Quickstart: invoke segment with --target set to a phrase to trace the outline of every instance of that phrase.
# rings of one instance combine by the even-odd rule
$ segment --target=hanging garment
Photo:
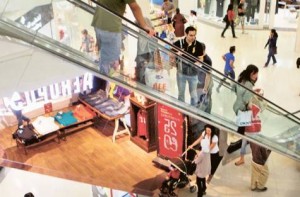
[[[147,123],[146,121],[147,113],[145,110],[140,109],[138,112],[137,119],[138,123],[137,124],[137,134],[139,137],[143,137],[142,136],[147,138],[148,140],[148,136]]]

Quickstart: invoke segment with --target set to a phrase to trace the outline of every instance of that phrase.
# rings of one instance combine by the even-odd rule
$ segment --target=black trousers
[[[226,25],[221,35],[224,36],[225,33],[229,26],[231,26],[232,33],[233,37],[235,37],[234,22],[233,21],[231,22],[226,22]]]
[[[209,175],[214,175],[214,174],[216,171],[218,167],[218,166],[220,163],[223,157],[221,156],[219,156],[219,152],[215,153],[212,153],[210,159],[211,157],[211,174]]]
[[[204,192],[205,192],[207,188],[206,187],[206,178],[203,178],[197,177],[196,181],[198,188],[198,192],[197,197],[202,197]]]

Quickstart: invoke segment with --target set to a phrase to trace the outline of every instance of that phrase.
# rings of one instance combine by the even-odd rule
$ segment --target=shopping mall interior
[[[178,94],[176,74],[178,69],[172,63],[172,45],[164,40],[158,38],[167,27],[163,23],[160,7],[162,0],[136,0],[142,9],[144,16],[150,18],[158,37],[149,36],[135,25],[132,11],[127,7],[122,27],[123,34],[120,67],[109,76],[100,73],[98,65],[99,51],[87,52],[82,49],[82,30],[86,30],[95,42],[96,38],[95,31],[91,24],[96,5],[93,1],[81,0],[43,0],[37,1],[1,0],[0,5],[0,69],[0,162],[0,192],[8,197],[22,196],[30,192],[36,196],[85,196],[101,197],[146,196],[159,196],[159,189],[167,174],[167,169],[173,160],[184,163],[188,156],[183,153],[203,128],[203,124],[210,124],[226,135],[227,145],[243,137],[250,141],[272,150],[267,162],[269,169],[269,176],[266,186],[268,190],[264,192],[250,191],[252,153],[248,145],[244,164],[238,166],[234,165],[240,155],[239,149],[231,154],[226,153],[211,181],[207,185],[206,196],[217,197],[235,196],[290,197],[298,196],[300,189],[300,79],[296,61],[300,56],[300,32],[299,1],[280,1],[260,0],[253,15],[245,25],[245,34],[237,24],[236,31],[237,39],[233,38],[229,28],[222,39],[221,34],[225,25],[222,21],[229,0],[220,1],[200,0],[173,0],[173,4],[180,8],[185,17],[189,18],[190,10],[195,10],[197,14],[196,28],[197,32],[196,39],[206,45],[205,53],[212,59],[211,75],[214,82],[211,97],[212,105],[209,111],[191,106],[189,89],[185,88],[185,101],[178,100]],[[232,108],[236,96],[229,85],[238,84],[230,79],[217,91],[218,84],[223,77],[224,65],[223,55],[229,52],[230,46],[235,46],[235,72],[237,77],[250,63],[259,67],[258,79],[254,87],[264,90],[262,99],[266,106],[260,115],[262,130],[256,134],[242,136],[236,132],[235,114]],[[140,38],[152,44],[153,48],[158,49],[163,67],[159,72],[164,71],[168,78],[167,85],[159,87],[137,79],[137,46]],[[29,144],[14,134],[20,131],[14,110],[20,110],[20,105],[12,103],[22,100],[22,113],[31,119],[32,129],[25,123],[26,127],[35,132],[36,141]],[[93,90],[107,94],[114,101],[118,100],[118,110],[108,112],[102,111],[91,104]],[[277,30],[278,36],[276,58],[278,63],[264,67],[268,54],[268,50],[265,45],[273,28]],[[196,174],[187,175],[191,182],[183,188],[173,190],[178,197],[197,196],[197,191],[191,192],[191,186],[196,185]],[[76,123],[67,124],[58,120],[70,111]],[[96,85],[105,83],[100,78],[109,81],[111,90],[106,92]],[[178,61],[187,61],[202,72],[199,66],[174,53]],[[190,125],[194,118],[201,130]],[[176,136],[166,139],[172,132],[168,131],[171,126]],[[45,128],[41,122],[52,121]],[[141,115],[145,120],[143,126],[140,120]],[[109,16],[114,15],[101,7]],[[220,12],[219,1],[223,6]],[[121,96],[117,94],[121,88]],[[173,121],[174,125],[166,125]],[[145,133],[139,128],[145,128]]]

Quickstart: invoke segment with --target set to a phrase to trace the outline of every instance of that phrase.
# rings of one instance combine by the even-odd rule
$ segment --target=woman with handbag
[[[236,100],[233,106],[233,109],[237,116],[239,111],[242,111],[251,110],[252,106],[251,105],[251,101],[253,97],[253,93],[250,91],[241,86],[236,86],[234,87],[236,94]],[[259,70],[257,66],[251,64],[250,63],[245,70],[241,72],[238,78],[238,82],[247,88],[251,90],[252,90],[258,78],[258,74]],[[238,165],[244,164],[244,158],[247,142],[244,138],[242,141],[241,151],[240,153],[241,155],[239,161],[235,162],[235,165],[240,166]],[[240,134],[244,135],[245,131],[245,127],[243,126],[239,126],[237,132]],[[230,149],[230,146],[227,148]]]
[[[228,6],[227,13],[227,17],[225,21],[226,23],[226,25],[221,35],[221,37],[225,38],[225,36],[224,35],[229,26],[231,26],[231,27],[233,38],[237,38],[235,34],[234,26],[234,22],[235,14],[233,8],[233,4],[229,4]]]
[[[266,48],[269,44],[269,52],[267,57],[267,61],[264,66],[265,67],[267,67],[270,61],[270,60],[272,56],[273,64],[274,66],[277,62],[275,56],[276,53],[277,55],[277,43],[278,35],[275,29],[272,29],[270,33],[269,39],[268,40],[264,48]]]

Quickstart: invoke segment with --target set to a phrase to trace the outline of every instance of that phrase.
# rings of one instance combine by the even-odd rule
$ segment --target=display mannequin
[[[217,6],[216,10],[217,10],[216,12],[216,16],[219,17],[223,17],[224,2],[224,0],[217,0]]]
[[[209,14],[210,10],[211,0],[205,0],[205,7],[204,12],[205,14]]]
[[[249,22],[250,16],[253,20],[254,19],[255,13],[255,11],[258,5],[258,0],[249,0],[245,2],[249,3],[248,4],[247,9],[248,10],[247,14],[248,12],[247,17],[247,22]]]

